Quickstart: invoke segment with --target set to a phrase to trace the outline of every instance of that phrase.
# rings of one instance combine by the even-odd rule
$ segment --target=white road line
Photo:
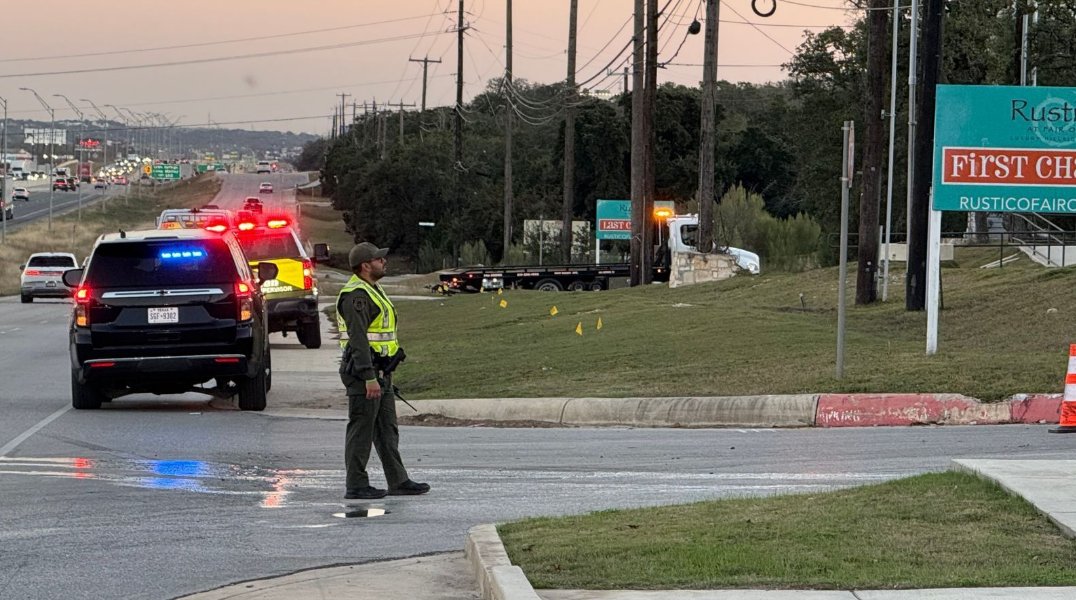
[[[24,441],[72,408],[72,406],[68,405],[50,415],[27,430],[5,445],[0,448],[0,458],[4,458]]]

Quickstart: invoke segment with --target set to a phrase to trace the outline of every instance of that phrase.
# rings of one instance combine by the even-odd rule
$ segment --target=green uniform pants
[[[380,400],[370,400],[365,397],[365,383],[350,375],[341,374],[341,378],[348,391],[349,411],[345,443],[346,489],[355,490],[370,485],[367,469],[372,446],[376,449],[382,464],[388,486],[394,488],[407,481],[409,477],[398,450],[399,436],[391,376],[385,376]]]

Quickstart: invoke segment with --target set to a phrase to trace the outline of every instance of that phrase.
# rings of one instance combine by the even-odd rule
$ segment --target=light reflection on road
[[[319,489],[337,489],[342,475],[338,472],[297,469],[276,469],[193,460],[149,460],[70,458],[0,457],[0,476],[19,476],[66,478],[102,481],[117,485],[149,489],[210,494],[251,496],[257,498],[259,507],[270,509],[286,507],[292,491],[299,487]]]

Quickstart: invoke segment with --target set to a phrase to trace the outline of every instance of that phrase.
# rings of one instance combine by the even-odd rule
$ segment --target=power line
[[[208,42],[134,49],[119,50],[76,54],[54,55],[39,57],[9,58],[0,59],[0,63],[17,62],[28,62],[75,58],[93,57],[122,54],[128,54],[168,50],[185,49],[272,39],[276,39],[368,27],[424,18],[432,18],[436,13],[429,15],[423,15],[365,23],[269,35]]]
[[[795,55],[795,53],[776,40],[756,25],[756,24],[748,22],[752,27],[761,34],[786,52],[791,55]],[[747,21],[747,19],[733,7],[729,3],[722,0],[723,5],[745,21]],[[789,0],[782,0],[787,1]]]
[[[31,77],[106,72],[207,63],[303,53],[338,49],[411,39],[439,35],[443,32],[433,32],[435,33],[415,34],[320,46],[273,51],[231,56],[145,64],[45,72],[30,73],[0,74],[0,79],[23,77]]]

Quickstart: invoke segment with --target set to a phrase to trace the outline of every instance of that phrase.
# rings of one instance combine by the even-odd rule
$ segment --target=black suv
[[[101,235],[85,268],[65,272],[64,284],[76,288],[74,312],[70,330],[72,403],[75,409],[94,409],[114,398],[135,393],[176,394],[194,391],[224,399],[237,395],[241,410],[264,410],[271,381],[271,362],[265,306],[259,283],[276,277],[277,265],[265,262],[257,265],[261,280],[255,278],[239,244],[231,233],[217,234],[196,228],[192,230],[153,230]],[[212,379],[216,387],[201,387]]]

